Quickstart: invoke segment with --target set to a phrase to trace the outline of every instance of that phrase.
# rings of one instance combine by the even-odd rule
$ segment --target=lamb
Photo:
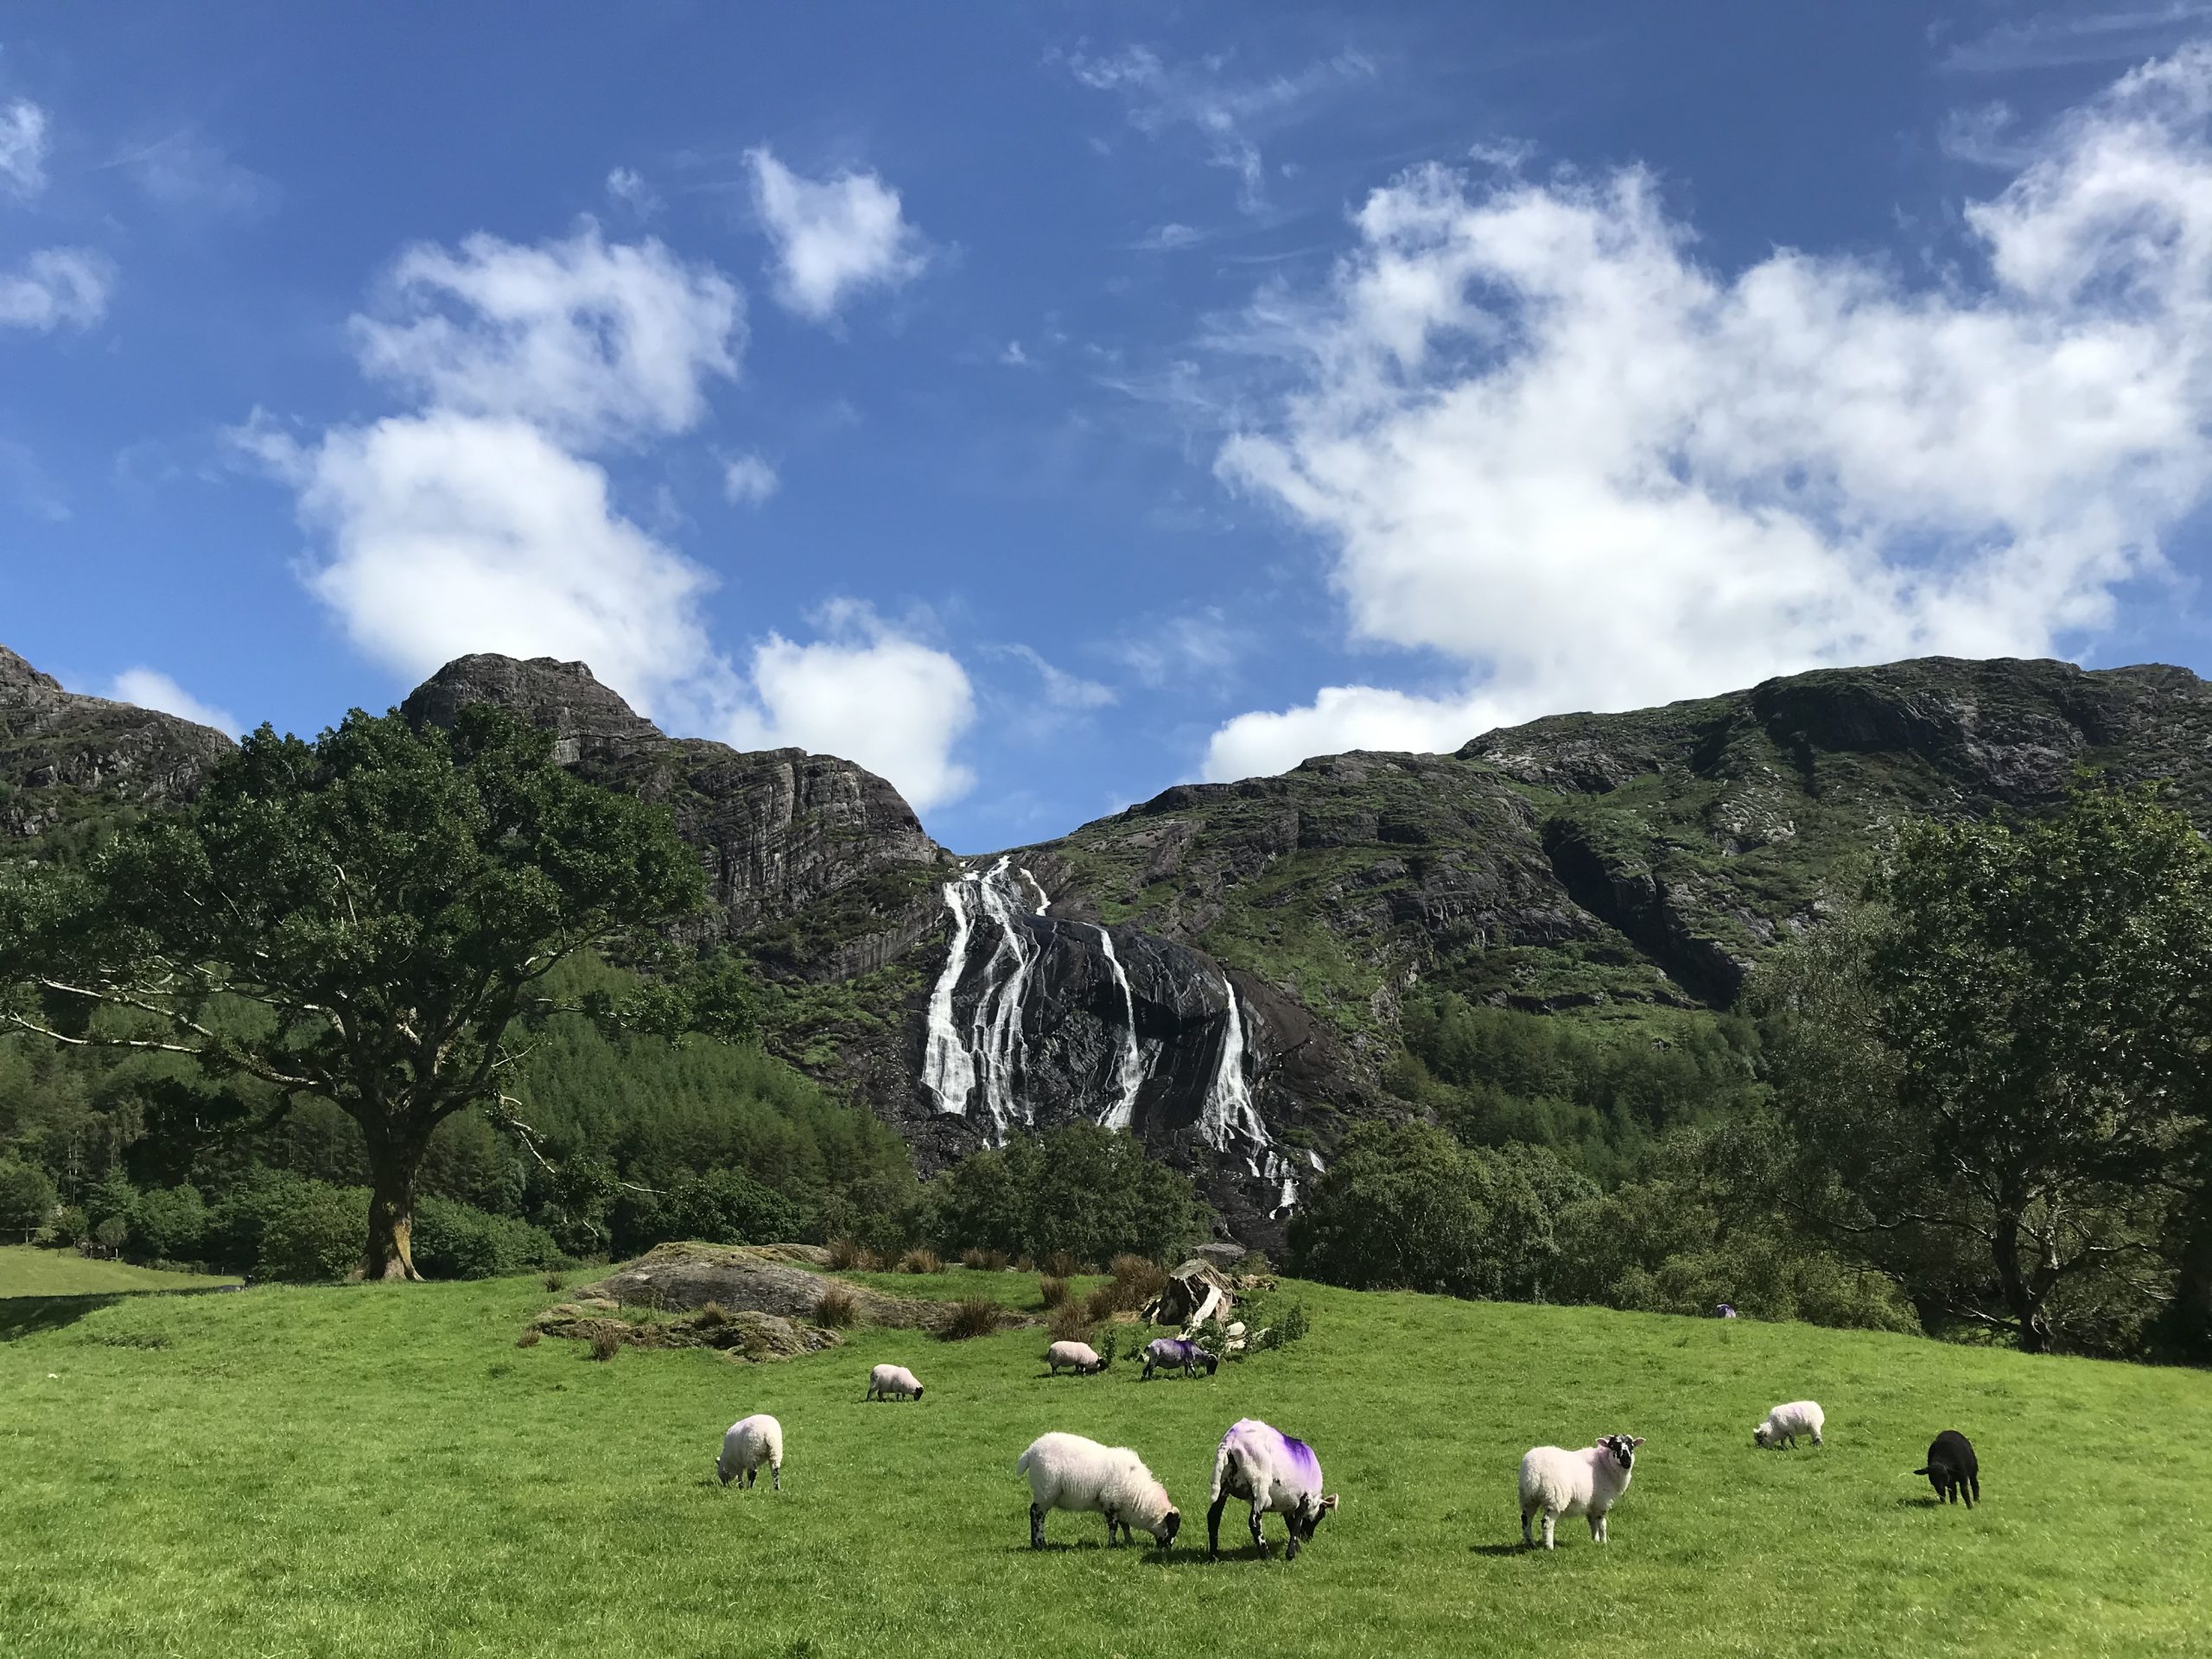
[[[1212,1376],[1217,1369],[1219,1357],[1189,1338],[1160,1338],[1154,1340],[1147,1346],[1141,1380],[1150,1380],[1155,1369],[1165,1370],[1179,1366],[1185,1378],[1192,1375],[1194,1368],[1203,1366],[1207,1375]]]
[[[1962,1496],[1967,1508],[1972,1509],[1979,1500],[1978,1459],[1970,1441],[1959,1431],[1949,1429],[1942,1432],[1929,1446],[1926,1464],[1913,1472],[1929,1478],[1942,1503],[1956,1503]]]
[[[772,1415],[759,1414],[739,1420],[726,1432],[716,1465],[717,1475],[725,1487],[734,1478],[745,1489],[755,1484],[758,1468],[765,1464],[771,1469],[772,1491],[780,1491],[780,1468],[783,1459],[783,1438],[779,1421]]]
[[[1815,1447],[1823,1445],[1824,1413],[1817,1402],[1807,1400],[1774,1406],[1764,1421],[1754,1429],[1754,1444],[1764,1448],[1783,1444],[1794,1449],[1797,1435],[1808,1434]]]
[[[1087,1344],[1077,1341],[1064,1340],[1051,1344],[1044,1356],[1050,1374],[1057,1376],[1063,1367],[1070,1368],[1077,1376],[1094,1374],[1106,1370],[1106,1362]]]
[[[1016,1462],[1016,1471],[1027,1477],[1033,1497],[1029,1513],[1032,1548],[1044,1548],[1044,1517],[1050,1510],[1103,1513],[1108,1523],[1109,1547],[1133,1539],[1133,1528],[1145,1529],[1163,1550],[1173,1547],[1181,1518],[1165,1490],[1133,1449],[1109,1447],[1077,1435],[1050,1432],[1034,1440]]]
[[[923,1395],[923,1388],[912,1371],[906,1367],[885,1363],[873,1368],[866,1399],[869,1400],[906,1395],[918,1402]]]
[[[1247,1500],[1250,1504],[1249,1529],[1255,1545],[1263,1557],[1268,1553],[1260,1519],[1265,1512],[1283,1514],[1288,1535],[1285,1559],[1294,1560],[1325,1517],[1339,1507],[1338,1494],[1322,1495],[1323,1472],[1311,1447],[1258,1420],[1244,1419],[1234,1423],[1218,1443],[1208,1514],[1209,1554],[1218,1554],[1218,1528],[1226,1503],[1231,1496]]]
[[[1570,1451],[1554,1446],[1539,1446],[1528,1452],[1522,1461],[1518,1486],[1523,1544],[1532,1548],[1530,1519],[1541,1510],[1542,1517],[1542,1545],[1548,1551],[1555,1548],[1555,1522],[1560,1516],[1586,1515],[1594,1542],[1608,1541],[1607,1511],[1625,1492],[1631,1478],[1636,1449],[1644,1443],[1643,1438],[1617,1434],[1604,1437],[1589,1448]]]

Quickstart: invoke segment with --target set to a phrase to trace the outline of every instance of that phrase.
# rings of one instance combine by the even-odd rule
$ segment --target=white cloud
[[[1205,768],[1213,778],[1294,764],[1311,743],[1452,747],[1491,723],[1561,709],[1635,707],[1815,665],[1926,654],[2042,654],[2110,620],[2115,583],[2163,569],[2159,541],[2212,487],[2212,48],[2135,72],[2045,136],[2032,165],[1967,215],[1986,274],[1911,289],[1885,267],[1783,250],[1730,277],[1697,265],[1644,173],[1481,183],[1432,166],[1373,194],[1357,215],[1357,245],[1314,303],[1272,299],[1251,323],[1253,339],[1298,353],[1299,388],[1272,420],[1225,445],[1218,470],[1321,536],[1356,638],[1437,652],[1465,666],[1465,690],[1431,700],[1338,686],[1304,709],[1241,717],[1217,734]]]
[[[41,192],[47,182],[44,163],[48,143],[48,117],[41,106],[18,98],[0,109],[0,187],[18,196],[31,197]]]
[[[776,251],[776,296],[787,308],[814,321],[828,321],[854,294],[873,287],[895,288],[918,275],[928,261],[919,234],[903,217],[900,194],[872,172],[843,172],[820,182],[796,175],[765,148],[749,151],[756,210]]]
[[[1943,68],[1963,73],[2004,73],[2085,63],[2139,61],[2167,51],[2201,34],[2212,10],[2204,0],[2167,0],[2164,3],[2069,10],[2054,8],[2024,18],[2000,22],[1984,34],[1955,43],[1941,61]]]
[[[103,315],[116,277],[113,263],[97,251],[77,248],[55,248],[33,252],[14,270],[0,270],[0,327],[16,327],[49,332],[60,327],[88,327]]]
[[[613,510],[606,474],[524,422],[439,410],[333,431],[293,457],[302,519],[325,537],[328,555],[305,572],[308,588],[337,614],[353,641],[369,656],[408,677],[421,677],[453,658],[477,651],[585,659],[601,679],[650,709],[713,665],[696,603],[712,577]]]
[[[779,488],[779,479],[772,465],[757,454],[746,454],[725,461],[723,483],[726,498],[735,505],[757,505],[768,499]]]
[[[237,734],[242,728],[236,716],[225,709],[203,702],[182,689],[173,677],[141,664],[119,673],[103,694],[108,699],[170,714],[181,719],[231,734]]]
[[[968,677],[956,658],[897,632],[865,606],[845,601],[830,607],[822,620],[828,639],[804,645],[772,633],[753,652],[749,675],[759,708],[741,709],[729,719],[729,741],[750,747],[795,747],[846,758],[889,779],[918,810],[955,799],[973,786],[974,773],[953,759],[952,748],[975,720],[975,700]]]
[[[1195,227],[1176,222],[1169,222],[1158,226],[1132,245],[1136,250],[1154,251],[1173,251],[1195,245],[1205,238]]]
[[[607,194],[641,218],[650,218],[664,205],[640,173],[626,167],[618,167],[610,170],[605,182]]]
[[[1168,619],[1144,632],[1122,639],[1113,649],[1116,656],[1147,688],[1188,687],[1192,682],[1224,683],[1250,645],[1249,639],[1229,623],[1222,609],[1208,606],[1196,613]]]
[[[364,370],[446,410],[528,420],[573,443],[587,445],[686,429],[704,416],[708,381],[735,377],[743,338],[741,299],[735,287],[710,266],[683,262],[657,239],[610,245],[589,221],[567,240],[525,247],[480,232],[455,250],[421,244],[402,254],[389,277],[385,316],[352,320]]]
[[[173,209],[209,212],[241,219],[257,219],[276,209],[283,194],[274,180],[232,161],[223,149],[194,129],[185,127],[119,158],[118,162],[151,200]]]
[[[1357,53],[1344,52],[1294,73],[1242,81],[1225,77],[1226,60],[1214,57],[1187,64],[1170,63],[1148,47],[1135,45],[1109,55],[1071,54],[1065,60],[1082,85],[1122,99],[1129,124],[1152,138],[1183,126],[1195,130],[1206,147],[1209,163],[1237,175],[1239,207],[1255,214],[1266,209],[1265,165],[1259,140],[1329,92],[1374,76],[1375,66]],[[1170,225],[1156,234],[1187,229]],[[1161,246],[1186,245],[1181,242],[1162,242]]]
[[[1112,688],[1058,668],[1031,646],[1016,643],[1002,648],[1006,653],[1027,663],[1039,676],[1048,706],[1061,711],[1083,711],[1111,705],[1118,700]]]

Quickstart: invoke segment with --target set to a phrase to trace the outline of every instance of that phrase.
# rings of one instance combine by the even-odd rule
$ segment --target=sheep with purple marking
[[[1141,1380],[1150,1380],[1155,1370],[1166,1370],[1179,1368],[1186,1378],[1201,1366],[1208,1376],[1213,1376],[1218,1368],[1219,1357],[1192,1339],[1175,1338],[1162,1338],[1153,1340],[1146,1348]]]
[[[1774,1406],[1764,1421],[1754,1429],[1754,1444],[1764,1448],[1785,1445],[1794,1450],[1797,1435],[1808,1435],[1815,1447],[1823,1445],[1824,1413],[1817,1402],[1805,1400]]]
[[[1033,1499],[1029,1511],[1032,1548],[1044,1548],[1044,1518],[1052,1510],[1103,1513],[1108,1524],[1109,1547],[1133,1541],[1133,1529],[1145,1529],[1162,1549],[1170,1548],[1179,1529],[1180,1516],[1162,1485],[1130,1447],[1109,1447],[1080,1436],[1058,1432],[1040,1435],[1016,1461],[1016,1471],[1027,1477]]]
[[[1608,1435],[1589,1448],[1570,1451],[1554,1446],[1536,1446],[1525,1454],[1520,1468],[1518,1491],[1524,1546],[1533,1546],[1530,1521],[1541,1512],[1543,1548],[1555,1548],[1555,1522],[1560,1516],[1586,1515],[1593,1541],[1603,1545],[1608,1539],[1607,1515],[1630,1484],[1636,1449],[1644,1443],[1642,1437]]]
[[[738,1421],[726,1431],[715,1470],[724,1487],[735,1479],[742,1488],[750,1488],[756,1483],[758,1468],[764,1465],[771,1470],[772,1490],[780,1491],[780,1468],[784,1455],[782,1431],[779,1421],[772,1415],[760,1413]]]
[[[904,1396],[918,1402],[923,1395],[923,1388],[911,1370],[902,1366],[886,1363],[873,1367],[866,1400],[887,1399]]]
[[[1322,1493],[1322,1471],[1312,1447],[1259,1420],[1243,1419],[1232,1425],[1218,1445],[1213,1473],[1208,1520],[1209,1553],[1218,1554],[1218,1526],[1227,1502],[1232,1496],[1250,1503],[1249,1528],[1254,1544],[1263,1557],[1269,1551],[1262,1530],[1262,1516],[1268,1512],[1283,1514],[1288,1535],[1285,1559],[1294,1560],[1325,1517],[1339,1507],[1339,1495]]]
[[[1064,1340],[1052,1342],[1044,1355],[1049,1374],[1057,1376],[1064,1367],[1078,1376],[1095,1374],[1106,1369],[1106,1363],[1090,1344],[1078,1341]]]

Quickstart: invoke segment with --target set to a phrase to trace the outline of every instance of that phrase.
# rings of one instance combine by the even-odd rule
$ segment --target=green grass
[[[239,1283],[236,1277],[159,1270],[117,1262],[86,1259],[70,1251],[15,1245],[0,1247],[0,1298],[92,1296]]]
[[[1367,1295],[1301,1287],[1315,1322],[1306,1342],[1197,1381],[1041,1377],[1035,1331],[956,1344],[875,1331],[813,1359],[748,1368],[706,1351],[625,1352],[605,1364],[556,1339],[518,1350],[515,1333],[550,1297],[535,1280],[122,1300],[0,1345],[0,1644],[12,1656],[642,1655],[980,1656],[1107,1653],[1834,1655],[2202,1653],[2212,1618],[2212,1456],[2196,1428],[2212,1409],[2212,1376],[1803,1328]],[[1251,1560],[1232,1507],[1219,1562],[1204,1557],[1205,1485],[1217,1435],[1249,1413],[1311,1440],[1344,1504],[1296,1565]],[[1184,1508],[1187,1548],[1107,1550],[1097,1517],[1052,1516],[1046,1554],[1027,1549],[1026,1491],[1011,1465],[1030,1438],[1054,1427],[1139,1448]],[[1649,1437],[1605,1548],[1568,1522],[1554,1556],[1519,1551],[1513,1479],[1523,1448],[1619,1430]],[[789,1452],[783,1494],[719,1489],[709,1471],[722,1427],[754,1409],[780,1416]],[[1983,1508],[1938,1510],[1910,1471],[1942,1427],[1972,1434],[1985,1466]],[[1824,1402],[1832,1433],[1822,1452],[1759,1452],[1748,1438],[1766,1406],[1809,1393]],[[862,1404],[868,1367],[884,1359],[912,1364],[928,1388],[920,1404]]]

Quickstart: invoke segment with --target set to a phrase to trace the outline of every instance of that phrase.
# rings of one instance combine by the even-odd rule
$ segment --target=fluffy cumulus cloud
[[[43,108],[28,100],[16,99],[0,107],[0,188],[17,196],[28,197],[38,194],[46,185],[45,160],[48,144],[48,118]]]
[[[141,664],[118,674],[103,694],[111,699],[167,713],[233,735],[242,729],[238,719],[229,710],[201,702],[188,692],[172,677]]]
[[[590,224],[569,238],[526,247],[479,235],[456,247],[410,248],[395,265],[375,313],[353,321],[363,371],[408,395],[411,407],[382,420],[300,435],[261,415],[232,435],[238,447],[291,486],[316,547],[301,576],[359,651],[410,679],[474,651],[578,659],[646,713],[744,741],[798,744],[844,754],[884,774],[923,807],[953,798],[972,781],[950,751],[972,719],[972,697],[960,663],[849,604],[833,607],[812,643],[770,635],[741,669],[715,647],[703,613],[713,574],[623,512],[601,454],[694,429],[706,416],[710,386],[737,373],[742,342],[741,296],[713,268],[683,263],[657,241],[610,243]],[[734,499],[773,488],[773,471],[760,461],[726,474]]]
[[[0,270],[0,327],[22,327],[44,333],[64,327],[86,328],[97,322],[105,313],[116,276],[112,262],[95,251],[76,248],[55,248],[33,252],[11,270]]]
[[[353,319],[354,339],[365,372],[447,410],[528,420],[582,445],[688,429],[704,416],[709,382],[734,376],[743,340],[741,299],[735,287],[711,267],[682,261],[655,238],[633,245],[609,244],[588,223],[567,240],[525,247],[480,232],[453,250],[425,244],[404,251],[389,275],[381,315]]]
[[[953,757],[954,747],[975,720],[975,701],[969,677],[957,658],[889,627],[864,605],[846,601],[831,606],[820,619],[826,638],[802,645],[772,633],[753,651],[749,676],[758,705],[738,709],[728,723],[730,741],[749,747],[791,746],[840,755],[891,779],[917,809],[925,810],[963,795],[974,785],[973,774]]]
[[[815,322],[830,321],[853,296],[870,289],[898,287],[918,275],[928,261],[919,232],[905,219],[899,194],[872,172],[843,172],[825,180],[813,181],[794,173],[765,148],[749,152],[755,209],[773,246],[775,292],[780,304]]]
[[[1815,665],[1926,654],[2041,654],[2109,622],[2116,583],[2161,569],[2160,542],[2212,483],[2212,50],[2194,50],[2133,73],[2054,128],[2002,191],[1967,208],[1973,268],[1938,287],[1909,288],[1887,267],[1783,250],[1732,276],[1702,267],[1645,174],[1484,180],[1428,166],[1375,192],[1356,214],[1357,245],[1320,296],[1266,300],[1245,330],[1294,356],[1298,385],[1272,421],[1234,436],[1218,458],[1221,474],[1319,535],[1356,639],[1431,652],[1464,666],[1465,683],[1441,697],[1336,686],[1303,709],[1244,715],[1216,734],[1205,768],[1214,778],[1280,769],[1317,750],[1356,747],[1452,747],[1490,725],[1562,709],[1633,707]]]
[[[723,481],[725,498],[736,505],[759,505],[772,497],[779,486],[779,479],[772,465],[758,454],[744,454],[724,461]]]

